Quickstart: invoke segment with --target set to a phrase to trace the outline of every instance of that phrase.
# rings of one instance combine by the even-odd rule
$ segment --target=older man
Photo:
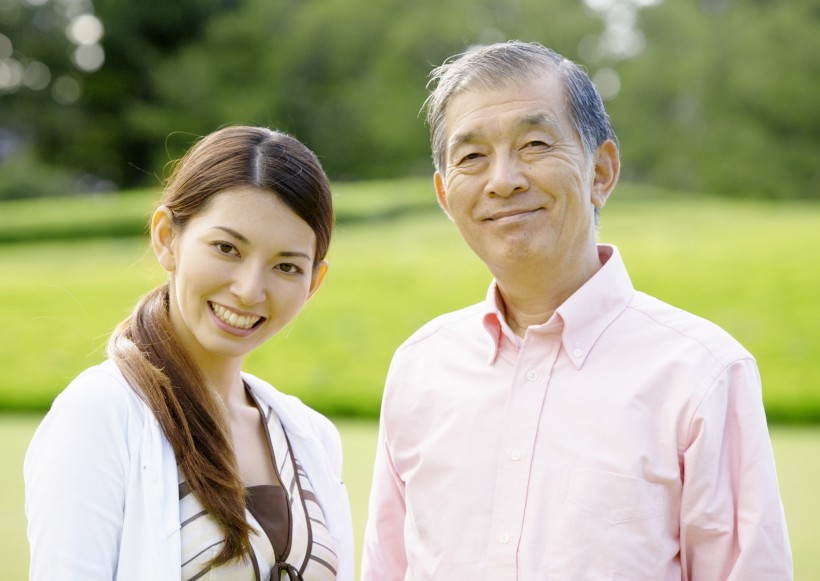
[[[440,205],[494,277],[484,302],[437,318],[420,329],[397,350],[386,383],[363,561],[363,580],[446,580],[780,580],[791,579],[791,555],[762,402],[759,376],[753,356],[717,326],[635,290],[616,247],[596,243],[596,217],[616,184],[620,165],[617,143],[598,92],[580,67],[541,45],[513,42],[481,47],[435,69],[436,86],[426,102],[436,169],[434,181]]]

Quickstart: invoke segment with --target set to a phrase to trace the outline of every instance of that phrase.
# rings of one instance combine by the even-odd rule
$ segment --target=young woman
[[[31,579],[158,580],[228,579],[269,580],[353,580],[352,528],[347,495],[341,479],[341,447],[338,433],[328,419],[241,369],[244,356],[283,329],[322,283],[333,219],[329,184],[314,154],[293,137],[261,128],[231,126],[203,138],[178,162],[150,223],[152,247],[168,281],[147,294],[109,339],[108,360],[81,373],[56,400],[34,436],[25,460],[26,507],[31,555]]]

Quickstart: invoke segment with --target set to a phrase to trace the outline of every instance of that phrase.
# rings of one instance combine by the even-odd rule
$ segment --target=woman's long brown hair
[[[139,301],[131,315],[114,330],[108,345],[108,352],[130,384],[154,413],[171,445],[191,491],[221,528],[226,542],[211,563],[215,565],[252,554],[249,536],[252,530],[245,517],[245,490],[238,471],[227,413],[223,402],[177,338],[168,314],[169,284],[165,283],[149,292]],[[254,187],[277,196],[313,229],[316,237],[316,264],[323,260],[328,249],[333,224],[333,215],[329,183],[315,155],[295,138],[263,128],[238,126],[225,128],[208,135],[193,146],[176,165],[166,184],[160,204],[171,209],[175,229],[181,233],[191,218],[203,212],[214,195],[235,187]]]

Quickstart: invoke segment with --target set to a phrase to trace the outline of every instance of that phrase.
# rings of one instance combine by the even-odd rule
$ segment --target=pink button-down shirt
[[[719,327],[634,290],[617,249],[600,244],[601,269],[557,310],[546,324],[530,327],[522,340],[506,325],[494,283],[485,302],[435,319],[415,333],[394,355],[385,390],[362,568],[364,581],[591,580],[791,580],[791,555],[762,401],[759,375],[753,357]]]

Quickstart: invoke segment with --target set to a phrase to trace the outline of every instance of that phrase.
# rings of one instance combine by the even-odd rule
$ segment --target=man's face
[[[587,256],[595,247],[594,204],[602,207],[606,198],[596,186],[596,165],[585,153],[578,135],[569,119],[562,87],[554,75],[544,74],[522,81],[513,81],[497,90],[468,89],[453,97],[446,110],[446,166],[443,176],[436,173],[436,184],[440,202],[474,252],[497,274],[505,269],[549,263],[565,266],[576,263],[575,257]]]

